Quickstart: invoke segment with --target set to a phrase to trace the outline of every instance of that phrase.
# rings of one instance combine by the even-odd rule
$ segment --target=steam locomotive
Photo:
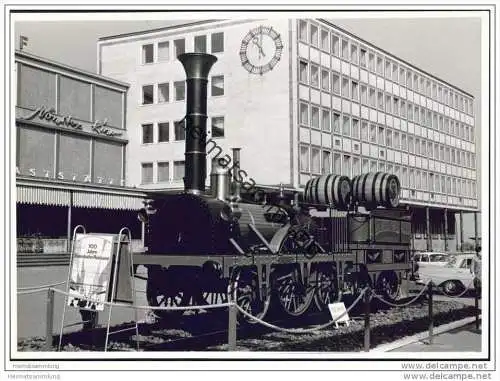
[[[279,186],[274,187],[242,186],[239,149],[233,149],[233,162],[230,170],[221,158],[213,157],[209,192],[205,189],[206,157],[207,77],[217,57],[201,53],[186,53],[178,57],[185,69],[187,86],[186,139],[184,192],[172,194],[151,191],[139,216],[145,227],[145,253],[135,254],[134,263],[148,268],[147,299],[150,306],[180,306],[222,303],[232,300],[254,317],[263,319],[272,304],[291,316],[299,316],[308,312],[313,304],[317,310],[328,310],[328,305],[338,300],[346,293],[356,294],[368,284],[387,298],[395,300],[404,288],[410,269],[410,218],[405,208],[399,208],[400,183],[396,176],[386,173],[368,173],[353,178],[331,174],[308,180],[304,192]],[[174,313],[155,310],[156,317],[163,318]],[[243,322],[252,323],[256,320],[239,315]]]

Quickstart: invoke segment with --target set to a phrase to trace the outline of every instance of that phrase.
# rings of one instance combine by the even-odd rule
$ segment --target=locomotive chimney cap
[[[216,61],[217,61],[217,57],[213,55],[204,53],[182,53],[177,58],[182,64],[185,70],[186,74],[186,79],[207,79],[211,68]]]

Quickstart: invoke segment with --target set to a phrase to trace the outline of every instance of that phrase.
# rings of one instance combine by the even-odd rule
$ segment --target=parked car
[[[418,279],[419,275],[419,269],[424,268],[430,266],[443,266],[447,264],[450,258],[448,254],[440,252],[416,252],[413,257],[413,279]]]
[[[428,266],[423,268],[419,268],[419,276],[416,283],[419,284],[427,284],[430,280],[437,286],[441,288],[445,294],[452,296],[459,294],[466,289],[474,289],[473,280],[474,276],[471,270],[474,254],[456,254],[451,257],[448,263],[443,266]]]

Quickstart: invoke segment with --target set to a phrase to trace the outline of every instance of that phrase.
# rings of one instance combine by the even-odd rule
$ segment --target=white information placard
[[[332,319],[337,319],[335,322],[336,327],[338,327],[338,323],[346,323],[347,326],[349,326],[349,314],[348,314],[344,303],[343,302],[340,302],[336,303],[328,304],[328,306]]]
[[[113,244],[114,240],[114,235],[76,234],[72,265],[70,271],[70,277],[68,305],[84,309],[103,311],[104,307],[103,302],[107,301],[108,289],[111,278]]]

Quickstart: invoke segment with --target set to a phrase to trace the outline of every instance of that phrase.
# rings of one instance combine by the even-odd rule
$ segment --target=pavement
[[[480,320],[479,330],[476,330],[475,323],[469,324],[465,326],[437,335],[433,337],[433,343],[429,344],[428,338],[419,341],[393,350],[390,352],[481,352],[481,322]]]

